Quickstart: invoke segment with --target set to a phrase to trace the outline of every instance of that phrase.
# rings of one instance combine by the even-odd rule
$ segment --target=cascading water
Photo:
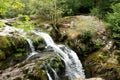
[[[47,70],[46,72],[49,80],[53,80],[49,73],[48,72]]]
[[[75,52],[69,48],[63,45],[59,45],[55,44],[51,37],[47,34],[46,33],[33,31],[33,33],[34,33],[39,36],[43,37],[47,45],[47,47],[50,47],[56,52],[60,55],[64,62],[66,67],[66,75],[68,75],[69,79],[70,80],[74,80],[76,78],[85,78],[84,71],[82,68],[82,65]],[[31,51],[31,52],[27,59],[28,59],[32,56],[38,53],[36,52],[32,42],[29,38],[26,38],[26,34],[22,31],[24,30],[19,30],[15,28],[13,28],[9,26],[8,26],[4,28],[3,32],[0,33],[2,35],[9,35],[9,36],[13,35],[8,33],[12,32],[16,32],[16,31],[28,41]],[[59,80],[59,78],[56,72],[52,67],[51,69],[54,74],[56,80]],[[48,76],[49,80],[53,80],[49,73],[48,72],[47,70],[46,72]]]
[[[66,68],[66,75],[68,75],[69,80],[72,80],[76,78],[85,78],[84,71],[82,67],[82,65],[75,52],[72,50],[64,46],[64,45],[60,47],[54,43],[54,42],[51,37],[47,34],[46,33],[33,31],[33,33],[34,33],[39,36],[43,37],[47,45],[48,46],[52,47],[55,52],[59,53],[59,54],[63,60],[65,64]]]
[[[54,74],[54,80],[60,80],[58,75],[56,71],[52,68],[50,64],[48,64],[49,67]]]
[[[56,72],[52,67],[51,70],[52,70],[54,74],[55,80],[59,80],[59,78]]]
[[[32,56],[38,53],[36,52],[32,42],[31,39],[27,38],[26,39],[29,44],[31,51],[31,52],[27,58],[27,60]]]

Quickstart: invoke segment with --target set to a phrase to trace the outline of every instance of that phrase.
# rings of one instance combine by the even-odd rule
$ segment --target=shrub
[[[107,16],[107,20],[110,25],[109,26],[110,30],[111,28],[112,33],[112,37],[115,41],[116,44],[119,49],[120,47],[120,3],[116,3],[118,4],[112,5],[113,12],[112,13],[108,13]]]
[[[16,23],[13,24],[13,26],[21,29],[24,29],[25,31],[32,30],[34,29],[34,25],[33,24],[30,20],[29,16],[25,15],[19,15],[19,17]]]
[[[90,31],[83,31],[81,37],[81,42],[86,43],[90,41],[92,37],[92,32]]]
[[[25,6],[21,1],[22,0],[0,0],[0,16],[5,17],[14,17],[18,15],[22,10]]]

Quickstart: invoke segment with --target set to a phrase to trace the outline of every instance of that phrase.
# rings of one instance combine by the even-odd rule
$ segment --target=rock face
[[[32,80],[48,80],[46,71],[48,71],[52,76],[53,74],[53,80],[54,78],[54,74],[52,70],[52,69],[56,70],[56,72],[60,74],[64,72],[64,66],[61,59],[59,59],[61,58],[54,53],[52,52],[44,52],[44,53],[36,55],[37,56],[34,56],[28,60],[22,62],[17,64],[17,65],[14,66],[6,69],[5,70],[1,70],[0,76],[0,80],[29,80],[27,79]]]
[[[53,35],[51,34],[54,38],[56,41],[63,42],[70,46],[74,51],[76,51],[79,56],[80,57],[88,55],[88,54],[93,52],[99,49],[103,46],[106,45],[107,42],[109,38],[110,33],[109,35],[109,33],[106,29],[105,23],[95,17],[91,16],[75,16],[71,17],[66,17],[64,18],[59,22],[57,26],[59,31],[61,35],[58,38],[58,35],[56,35],[56,38],[54,33],[53,31]],[[57,34],[59,33],[55,33]]]
[[[21,36],[20,35],[20,31],[17,30],[19,29],[8,27],[10,26],[7,26],[3,28],[0,28],[0,69],[5,68],[12,65],[13,64],[14,64],[13,60],[15,60],[15,62],[19,61],[18,62],[22,59],[24,59],[25,56],[27,54],[25,54],[28,48],[28,44],[26,40]],[[20,58],[20,56],[24,56],[24,57]]]
[[[120,72],[119,65],[120,67],[119,53],[116,49],[115,51],[115,47],[113,41],[109,41],[107,45],[103,48],[93,53],[87,57],[84,63],[85,69],[86,69],[86,73],[87,77],[92,77],[90,76],[96,77],[98,76],[104,78],[106,80],[119,80],[120,78]]]

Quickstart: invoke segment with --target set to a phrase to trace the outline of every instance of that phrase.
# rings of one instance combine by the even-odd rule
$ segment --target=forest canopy
[[[40,15],[44,16],[43,15],[48,18],[49,17],[56,12],[58,14],[63,16],[70,15],[83,14],[87,14],[91,13],[93,15],[97,15],[99,17],[104,17],[107,12],[111,12],[112,8],[111,10],[111,5],[113,5],[120,2],[119,0],[98,0],[100,1],[96,0],[0,0],[0,16],[3,17],[14,17],[19,15],[17,14],[32,15],[37,15],[42,16]]]

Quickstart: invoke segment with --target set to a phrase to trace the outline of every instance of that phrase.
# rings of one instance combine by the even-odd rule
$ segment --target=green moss
[[[8,37],[8,39],[10,43],[11,44],[10,49],[12,52],[13,53],[26,53],[27,46],[27,42],[23,37],[19,36],[15,37]]]
[[[5,56],[5,54],[1,49],[0,52],[0,60],[7,58]]]
[[[44,41],[44,39],[40,37],[35,38],[31,39],[33,40],[33,43],[37,44],[45,42]]]
[[[59,56],[51,53],[47,54],[46,56],[46,53],[43,57],[39,58],[39,60],[34,63],[36,64],[31,64],[31,67],[30,65],[28,69],[25,68],[24,70],[25,74],[27,74],[28,77],[33,80],[47,80],[47,76],[46,71],[47,71],[52,75],[54,76],[54,74],[51,68],[51,67],[56,70],[57,70],[58,73],[58,69],[60,69],[61,65],[62,65],[62,61]],[[59,70],[59,71],[63,71],[61,70]]]
[[[18,53],[14,54],[15,57],[19,57],[23,56],[23,53]]]
[[[99,50],[90,55],[86,60],[85,66],[86,72],[88,77],[91,77],[91,75],[96,77],[100,76],[98,77],[102,77],[106,79],[104,80],[110,80],[108,79],[115,80],[119,80],[120,78],[118,75],[120,74],[119,64],[118,59],[118,54],[117,56],[115,52],[114,54],[112,52],[110,53],[104,52],[102,48],[101,50]],[[113,51],[114,52],[116,51]]]
[[[4,23],[0,21],[0,28],[4,26],[5,24]]]
[[[10,47],[11,45],[7,37],[5,36],[0,36],[0,49],[6,49]]]

